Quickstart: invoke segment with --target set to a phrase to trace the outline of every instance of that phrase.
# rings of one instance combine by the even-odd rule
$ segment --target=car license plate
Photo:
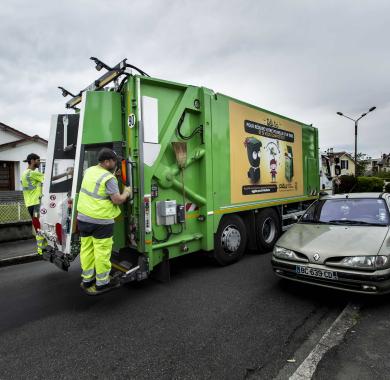
[[[309,267],[305,266],[296,266],[296,273],[299,274],[314,277],[326,279],[331,280],[337,280],[337,273],[335,272],[319,269]]]

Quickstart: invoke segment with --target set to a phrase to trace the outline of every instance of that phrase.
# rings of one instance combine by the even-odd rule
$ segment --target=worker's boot
[[[82,281],[80,285],[81,287],[86,289],[91,287],[95,284],[95,280],[90,280],[92,281]]]
[[[110,277],[110,282],[106,284],[102,285],[95,285],[96,292],[99,293],[103,293],[114,289],[120,287],[120,281],[118,277]]]

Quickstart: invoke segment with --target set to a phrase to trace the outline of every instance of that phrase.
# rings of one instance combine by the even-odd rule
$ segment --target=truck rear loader
[[[66,271],[80,251],[76,206],[84,170],[98,163],[97,154],[102,147],[112,148],[122,157],[119,182],[120,186],[131,186],[134,195],[121,208],[121,214],[115,221],[112,266],[123,282],[144,280],[152,274],[163,281],[169,279],[169,260],[197,251],[207,251],[222,266],[238,261],[247,249],[263,252],[270,251],[281,232],[289,226],[319,194],[318,132],[316,128],[213,91],[207,88],[181,84],[150,77],[124,60],[112,68],[93,57],[98,69],[106,70],[105,74],[74,96],[61,87],[63,94],[72,96],[65,106],[75,112],[52,116],[43,193],[40,207],[39,232],[47,241],[44,257]],[[71,173],[68,168],[73,168],[73,175],[59,176],[63,172]]]

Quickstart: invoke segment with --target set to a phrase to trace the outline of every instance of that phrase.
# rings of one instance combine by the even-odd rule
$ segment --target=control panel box
[[[156,208],[157,210],[156,215],[156,219],[157,225],[171,225],[176,224],[176,220],[177,210],[176,200],[168,200],[166,201],[162,201],[156,202]]]

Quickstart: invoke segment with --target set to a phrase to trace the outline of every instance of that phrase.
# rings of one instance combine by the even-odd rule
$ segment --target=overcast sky
[[[359,122],[358,151],[377,157],[382,153],[390,153],[390,2],[385,0],[298,0],[292,1],[234,0],[161,0],[59,1],[2,0],[0,11],[0,121],[19,130],[47,138],[49,133],[50,114],[64,113],[65,100],[56,87],[60,85],[76,93],[99,76],[89,56],[96,56],[112,66],[124,58],[153,76],[174,81],[203,86],[248,102],[317,127],[319,131],[321,149],[332,148],[354,152],[354,122],[335,114],[339,110],[354,119],[374,105],[378,108]]]

